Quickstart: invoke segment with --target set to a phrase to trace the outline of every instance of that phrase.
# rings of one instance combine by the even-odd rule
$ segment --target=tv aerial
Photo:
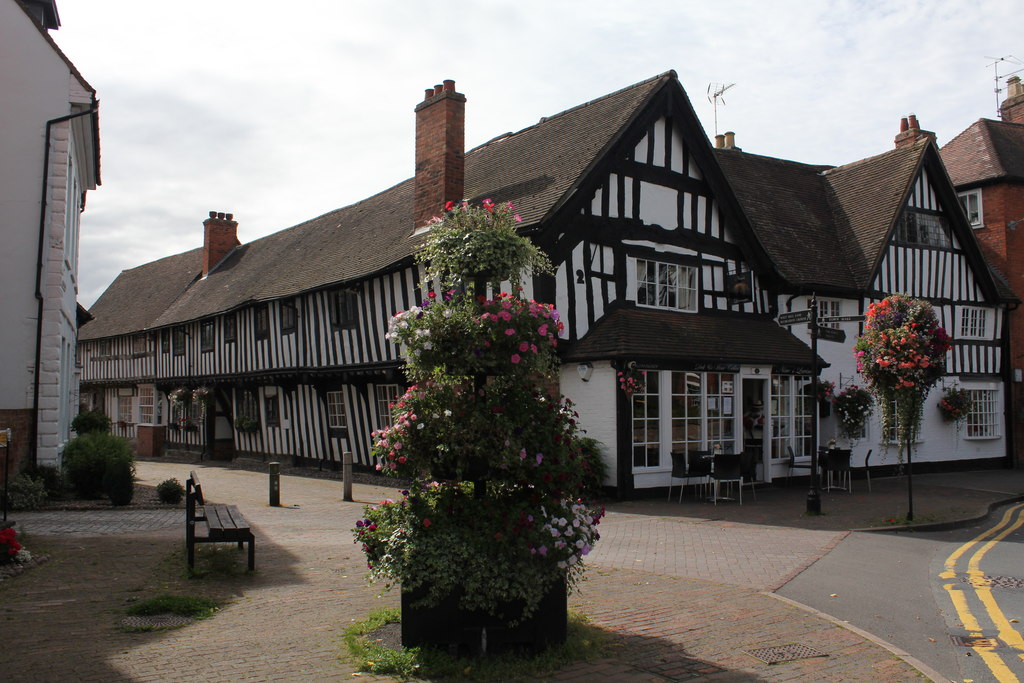
[[[718,136],[717,113],[717,108],[720,100],[723,105],[726,104],[723,96],[725,92],[735,86],[735,83],[727,84],[710,83],[708,87],[707,92],[708,100],[713,104],[714,114],[714,123],[715,135]]]
[[[1014,66],[1019,66],[1024,67],[1024,62],[1012,55],[1000,57],[992,57],[986,56],[983,58],[994,60],[989,66],[994,67],[994,78],[995,86],[994,90],[995,96],[997,117],[1001,117],[1000,104],[1000,95],[1002,91],[1000,87],[1000,80],[1024,71],[1024,68],[1020,68],[1000,76],[999,71],[999,65],[1004,62]]]

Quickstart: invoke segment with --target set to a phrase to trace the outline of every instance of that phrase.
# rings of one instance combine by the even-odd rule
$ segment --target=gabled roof
[[[164,272],[166,258],[122,273],[90,310],[97,320],[82,328],[81,339],[92,339],[180,323],[240,307],[248,302],[273,299],[361,278],[384,271],[410,258],[421,239],[412,235],[412,178],[372,197],[238,247],[204,279],[196,280],[201,270],[197,256],[192,271]],[[621,130],[660,87],[676,79],[675,72],[668,72],[547,118],[528,128],[492,140],[466,153],[465,194],[470,198],[490,197],[496,201],[512,201],[527,227],[541,223],[571,192],[588,167],[616,140]],[[161,308],[153,304],[138,308],[126,295],[125,278],[135,281],[157,280],[176,296]]]
[[[889,233],[906,201],[927,145],[922,142],[838,167],[805,164],[747,153],[736,149],[716,149],[716,155],[756,233],[782,275],[792,284],[803,287],[842,290],[865,289],[868,285]]]
[[[941,155],[955,186],[962,188],[1002,180],[1024,182],[1024,124],[1004,122],[987,119],[979,119],[941,148]]]

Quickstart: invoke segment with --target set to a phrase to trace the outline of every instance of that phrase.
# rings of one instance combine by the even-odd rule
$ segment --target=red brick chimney
[[[214,268],[240,243],[237,237],[237,222],[233,220],[233,214],[220,212],[210,211],[208,219],[204,220],[204,241],[202,271],[203,278]]]
[[[1011,77],[1007,80],[1007,97],[1000,107],[1000,117],[1005,122],[1024,124],[1024,85],[1022,85],[1020,77],[1015,75]]]
[[[900,120],[900,131],[894,139],[895,147],[899,148],[914,144],[920,140],[927,138],[934,143],[937,137],[934,132],[921,129],[918,122],[916,115],[910,114]]]
[[[464,158],[465,96],[455,91],[454,80],[445,80],[442,84],[426,90],[425,99],[416,106],[416,149],[413,217],[415,228],[423,227],[432,217],[442,215],[446,201],[463,200],[465,164]]]

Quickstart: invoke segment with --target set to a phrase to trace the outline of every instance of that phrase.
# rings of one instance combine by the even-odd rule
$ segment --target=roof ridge
[[[838,166],[833,167],[825,171],[825,175],[832,175],[847,170],[853,170],[869,163],[873,163],[887,156],[895,156],[899,154],[908,154],[913,153],[921,155],[929,142],[931,142],[930,138],[924,138],[909,145],[901,146],[878,154]]]
[[[673,68],[665,72],[619,89],[549,116],[542,116],[538,122],[525,127],[517,131],[500,134],[483,143],[466,151],[467,155],[478,150],[511,137],[517,136],[548,122],[566,115],[640,87],[662,79],[678,78],[678,74]]]
[[[744,150],[733,148],[712,148],[716,154],[740,154],[776,163],[804,167],[810,169],[816,169],[820,172],[835,168],[835,166],[827,164],[815,164],[777,157],[748,152]]]

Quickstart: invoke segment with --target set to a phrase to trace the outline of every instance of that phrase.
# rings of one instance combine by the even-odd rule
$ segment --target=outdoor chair
[[[687,479],[698,479],[695,483],[695,489],[698,498],[707,498],[708,490],[710,485],[712,468],[712,461],[711,452],[704,450],[689,450],[686,455],[687,469]]]
[[[826,476],[826,483],[825,490],[839,490],[852,491],[852,487],[850,467],[851,449],[828,449],[822,457],[822,466]],[[836,483],[832,484],[835,478]]]
[[[670,454],[672,462],[672,469],[668,489],[668,495],[667,500],[671,501],[671,495],[673,482],[677,479],[681,480],[679,487],[679,502],[681,502],[687,476],[687,461],[685,452],[672,451]]]
[[[796,456],[791,446],[786,445],[788,457],[787,486],[790,478],[792,476],[793,470],[807,469],[809,472],[812,468],[811,463],[803,464],[796,463]]]
[[[738,483],[738,492],[739,504],[742,505],[742,495],[743,479],[741,469],[741,454],[735,454],[731,455],[723,454],[714,455],[711,476],[714,486],[713,500],[716,506],[721,497],[720,492],[722,483],[731,484]]]
[[[766,483],[757,477],[758,452],[745,450],[740,454],[741,468],[741,479],[740,490],[745,486],[749,487],[756,503],[756,485]]]

